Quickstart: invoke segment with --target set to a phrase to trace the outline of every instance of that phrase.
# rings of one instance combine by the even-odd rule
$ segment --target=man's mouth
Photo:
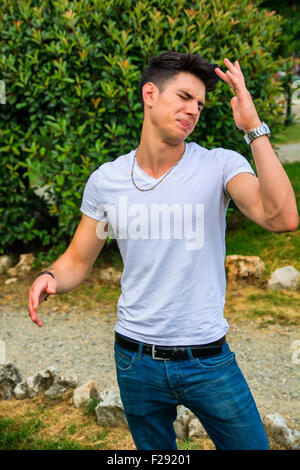
[[[179,121],[179,122],[185,129],[190,130],[192,127],[192,123],[188,121],[180,120]]]

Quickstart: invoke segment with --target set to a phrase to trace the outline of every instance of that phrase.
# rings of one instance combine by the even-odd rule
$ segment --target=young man
[[[223,316],[226,282],[224,266],[225,254],[225,215],[231,197],[245,215],[269,231],[284,232],[297,230],[298,214],[292,186],[269,141],[267,126],[261,122],[246,86],[239,64],[223,60],[229,71],[225,73],[199,56],[169,51],[154,57],[144,71],[140,84],[140,94],[144,107],[144,119],[140,143],[137,149],[100,166],[90,177],[85,188],[81,209],[82,219],[66,252],[49,268],[49,272],[39,275],[30,289],[28,309],[32,320],[42,326],[36,311],[39,304],[49,294],[66,292],[75,288],[84,280],[105,242],[107,222],[116,238],[124,263],[121,285],[123,290],[117,306],[118,321],[115,327],[115,359],[118,383],[126,417],[137,449],[176,449],[176,437],[173,427],[177,405],[183,404],[199,418],[218,449],[268,449],[268,443],[259,414],[250,391],[225,338],[228,326]],[[246,159],[235,151],[219,148],[208,150],[193,142],[184,143],[196,126],[205,103],[206,92],[213,90],[218,79],[223,79],[236,93],[231,102],[235,124],[244,132],[252,150],[257,171],[257,177]]]

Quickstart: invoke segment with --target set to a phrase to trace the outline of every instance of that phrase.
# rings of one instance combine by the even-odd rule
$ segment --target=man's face
[[[148,101],[149,107],[147,107],[148,115],[153,128],[164,141],[174,145],[181,143],[193,132],[205,103],[205,86],[202,80],[192,74],[184,72],[180,72],[177,76],[166,83],[164,90],[160,93],[157,87],[152,84],[148,87],[150,101]],[[151,95],[151,85],[153,92]]]

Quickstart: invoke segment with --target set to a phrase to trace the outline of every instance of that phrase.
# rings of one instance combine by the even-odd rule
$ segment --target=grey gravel
[[[6,360],[14,362],[19,369],[24,379],[49,366],[53,365],[60,373],[78,376],[80,385],[92,378],[99,392],[117,386],[113,356],[114,326],[116,322],[116,315],[112,313],[104,316],[96,310],[83,311],[75,307],[69,312],[60,313],[48,304],[47,313],[44,306],[38,311],[43,324],[42,329],[33,323],[29,317],[26,309],[16,310],[0,306],[0,339],[6,343]],[[228,343],[236,355],[237,361],[249,385],[261,414],[278,413],[284,417],[291,428],[299,430],[300,420],[299,393],[299,371],[300,365],[292,356],[293,351],[292,346],[293,342],[300,339],[299,329],[294,326],[270,325],[261,329],[255,322],[244,321],[238,324],[231,324],[227,336]]]

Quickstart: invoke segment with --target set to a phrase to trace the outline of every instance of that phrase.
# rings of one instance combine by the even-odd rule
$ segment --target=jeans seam
[[[234,356],[230,361],[218,366],[204,366],[196,362],[197,367],[202,368],[204,370],[216,370],[220,369],[229,365],[233,362],[234,362],[235,358]]]
[[[170,382],[168,374],[168,370],[166,366],[166,361],[164,361],[165,370],[168,384],[169,385],[169,389],[172,395],[178,400],[181,395],[182,396],[184,394],[184,390],[183,392],[180,392],[180,396],[178,396],[173,390],[173,389]]]

